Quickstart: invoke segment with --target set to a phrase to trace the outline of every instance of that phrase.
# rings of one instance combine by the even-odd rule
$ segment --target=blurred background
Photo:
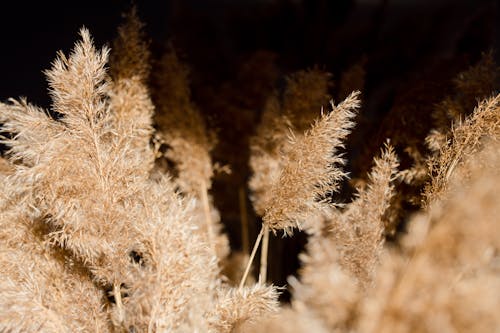
[[[214,161],[231,167],[233,173],[217,175],[212,191],[233,249],[241,249],[239,193],[244,193],[250,221],[250,235],[254,238],[259,229],[259,218],[252,213],[247,184],[250,173],[248,165],[248,138],[253,134],[266,99],[272,91],[283,89],[286,76],[298,70],[316,68],[332,73],[331,97],[337,102],[345,96],[339,84],[343,74],[350,69],[357,69],[363,104],[356,128],[349,140],[347,150],[348,168],[353,178],[366,174],[372,157],[384,140],[398,132],[408,132],[420,140],[428,133],[420,132],[419,122],[429,121],[431,109],[449,93],[452,81],[456,74],[477,63],[484,53],[492,52],[492,57],[499,63],[500,6],[497,1],[377,0],[199,0],[137,1],[138,13],[146,25],[154,60],[159,58],[169,43],[173,45],[183,60],[190,66],[193,97],[210,127],[217,130],[220,142],[214,152]],[[3,1],[0,5],[0,99],[3,103],[9,97],[27,96],[30,102],[46,107],[50,106],[43,70],[48,69],[58,50],[69,51],[77,38],[78,29],[84,25],[90,30],[98,47],[112,42],[122,15],[131,5],[129,1],[110,0],[106,1],[72,1],[63,6],[55,2]],[[306,241],[304,235],[297,233],[292,239],[282,239],[280,235],[271,239],[269,280],[284,286],[287,277],[299,267],[297,255]],[[347,187],[337,200],[349,200],[352,191]],[[402,166],[407,163],[402,152]]]

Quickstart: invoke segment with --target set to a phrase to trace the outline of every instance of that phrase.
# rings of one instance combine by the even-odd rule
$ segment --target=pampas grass
[[[52,119],[46,112],[23,102],[1,105],[3,130],[16,134],[12,137],[2,141],[11,148],[7,157],[16,164],[14,172],[4,179],[1,224],[22,223],[26,231],[15,244],[32,256],[39,252],[44,260],[33,259],[29,262],[16,259],[22,253],[3,241],[2,248],[22,270],[12,267],[2,273],[6,283],[2,288],[4,317],[1,330],[37,330],[45,326],[58,331],[96,331],[97,320],[101,322],[100,326],[118,331],[211,331],[216,324],[207,322],[208,315],[222,282],[218,272],[218,261],[210,244],[196,231],[200,229],[192,215],[195,199],[181,199],[175,190],[173,181],[164,175],[150,176],[152,149],[143,136],[151,132],[148,117],[152,113],[143,76],[145,67],[129,59],[114,62],[120,67],[114,73],[115,82],[106,74],[107,49],[98,50],[94,47],[88,31],[82,28],[80,38],[69,58],[61,53],[47,73],[53,100],[53,110],[62,115],[59,120]],[[52,261],[75,261],[81,267],[83,278],[70,269],[68,278]],[[36,300],[47,287],[54,285],[62,291],[53,294],[54,300],[44,297],[41,304],[25,302],[26,297]],[[29,274],[29,281],[14,274],[39,270],[45,276],[50,269],[61,281],[43,279]],[[28,326],[27,313],[36,311],[38,305],[48,313]],[[3,229],[6,240],[24,229],[8,227]],[[84,288],[94,290],[95,297],[92,301],[79,296],[80,291],[91,296]],[[34,123],[44,129],[44,138],[34,137]],[[132,89],[126,94],[117,93],[119,87]],[[262,295],[263,309],[270,300],[268,296]],[[136,29],[140,26],[132,21],[131,25],[123,29]],[[29,234],[36,231],[41,234],[35,240]],[[248,317],[254,311],[263,312],[258,308],[250,307]],[[47,324],[43,319],[49,315],[54,318]],[[128,70],[126,66],[138,67],[138,72]],[[20,307],[11,306],[17,297]],[[58,259],[62,252],[68,259]],[[73,315],[65,319],[67,310]],[[231,319],[226,319],[226,324],[231,326]],[[261,299],[258,294],[253,301]]]
[[[336,190],[338,184],[346,175],[337,167],[343,164],[343,160],[335,151],[342,146],[342,140],[354,125],[352,119],[355,115],[354,111],[359,107],[358,93],[353,93],[336,107],[332,102],[332,110],[318,119],[310,129],[301,135],[296,135],[292,130],[289,134],[289,140],[279,173],[274,182],[269,183],[270,189],[269,202],[264,203],[266,207],[263,217],[263,223],[273,230],[281,229],[288,233],[295,227],[300,226],[312,212],[318,209],[318,198],[327,192]]]
[[[12,99],[0,104],[0,143],[8,147],[0,163],[0,331],[11,332],[401,332],[497,332],[500,325],[497,313],[500,306],[498,198],[500,155],[500,95],[495,95],[497,68],[489,54],[454,81],[456,93],[435,107],[435,121],[428,130],[427,141],[407,147],[404,152],[414,160],[413,166],[399,171],[399,158],[390,138],[371,158],[371,170],[359,176],[358,186],[340,202],[338,194],[346,190],[350,164],[346,163],[344,151],[361,105],[361,89],[365,81],[364,59],[342,74],[338,93],[333,95],[331,75],[316,69],[300,71],[286,77],[284,89],[270,93],[257,128],[249,142],[251,176],[248,183],[253,209],[262,219],[255,244],[250,250],[245,189],[238,183],[233,194],[239,193],[242,224],[243,253],[230,248],[212,192],[216,168],[212,154],[217,142],[213,129],[207,125],[202,105],[197,105],[192,95],[188,68],[171,45],[160,60],[150,88],[151,56],[142,25],[134,8],[126,16],[111,49],[95,47],[89,31],[82,27],[79,38],[70,54],[59,53],[46,73],[52,103],[49,111],[32,104],[26,99]],[[301,266],[284,287],[267,284],[272,261],[268,261],[270,232],[293,237],[296,230],[303,230],[309,239],[300,256]],[[398,185],[422,186],[426,183],[420,212],[401,222],[401,205],[407,198]],[[257,262],[262,239],[258,283],[251,276],[252,260]],[[281,305],[278,300],[282,288],[290,288],[291,303]],[[332,96],[346,97],[338,103],[329,102]],[[417,150],[426,143],[430,151]]]

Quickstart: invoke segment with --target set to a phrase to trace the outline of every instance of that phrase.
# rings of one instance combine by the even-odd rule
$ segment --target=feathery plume
[[[397,159],[391,146],[387,145],[380,157],[374,159],[374,166],[369,176],[369,185],[358,193],[357,198],[347,206],[343,212],[333,210],[323,216],[321,221],[315,223],[315,229],[310,229],[311,234],[307,247],[307,253],[303,253],[300,257],[303,264],[300,274],[300,283],[296,278],[290,277],[289,281],[293,289],[292,307],[300,313],[306,309],[312,312],[330,330],[346,330],[354,324],[358,314],[358,306],[361,297],[371,285],[375,269],[384,240],[383,236],[384,224],[382,218],[393,195],[393,188],[392,183],[397,170]]]
[[[118,158],[127,156],[125,148],[126,142],[122,141],[124,151],[120,151],[112,144],[108,144],[112,135],[106,103],[106,95],[109,89],[105,67],[108,50],[99,51],[94,48],[88,31],[82,28],[81,33],[82,40],[78,42],[69,58],[62,54],[54,61],[52,69],[46,72],[50,85],[54,111],[63,115],[60,121],[62,129],[57,135],[47,138],[50,142],[52,149],[45,152],[36,165],[28,170],[38,181],[34,184],[35,190],[34,205],[52,217],[48,220],[58,232],[51,233],[52,241],[58,243],[72,251],[83,260],[95,265],[102,253],[109,252],[109,245],[123,225],[119,226],[108,220],[118,210],[114,202],[121,199],[119,193],[128,189],[117,189],[123,183],[121,171],[130,172],[131,167],[123,166],[126,162]],[[137,156],[129,161],[138,166],[139,156]],[[108,241],[101,238],[104,230],[108,235]],[[59,181],[61,173],[65,176],[63,181]],[[120,218],[125,219],[124,212]]]
[[[288,139],[290,128],[295,129],[299,136],[308,128],[317,117],[314,110],[319,110],[322,103],[328,97],[328,89],[331,84],[330,79],[331,74],[317,70],[300,71],[287,78],[287,87],[283,95],[282,104],[276,95],[270,97],[267,102],[262,116],[261,123],[257,130],[256,136],[251,138],[250,145],[251,152],[250,165],[253,171],[253,175],[249,182],[249,186],[253,193],[252,199],[256,212],[264,217],[273,199],[272,189],[279,184],[281,174],[287,160],[282,156],[287,156],[292,145]],[[261,255],[259,282],[264,284],[267,274],[267,263],[269,232],[269,225],[265,224],[261,232],[263,236],[263,243]],[[247,272],[253,258],[251,257],[247,268]],[[244,274],[242,282],[243,284],[247,274]],[[256,242],[254,251],[258,246]]]
[[[138,154],[142,155],[145,168],[152,169],[154,160],[153,152],[148,146],[153,132],[152,121],[154,108],[147,85],[150,72],[150,54],[143,30],[143,25],[137,16],[136,10],[134,6],[125,17],[125,23],[118,30],[118,36],[113,43],[113,48],[110,57],[110,74],[113,80],[110,90],[110,106],[115,125],[115,130],[134,138],[130,143],[138,149]]]
[[[298,71],[287,78],[285,91],[281,99],[276,93],[269,97],[265,105],[260,123],[255,134],[250,140],[250,164],[253,174],[249,182],[249,186],[252,192],[252,200],[254,208],[259,215],[263,217],[270,194],[269,188],[278,181],[284,161],[283,156],[287,154],[290,145],[288,139],[290,127],[299,136],[310,127],[319,116],[319,112],[324,104],[329,98],[328,89],[331,85],[330,74],[315,69],[306,71]]]
[[[446,190],[450,177],[460,169],[465,159],[472,154],[478,151],[482,145],[482,139],[487,136],[492,140],[498,141],[500,138],[500,95],[484,100],[475,108],[473,113],[462,122],[455,125],[451,131],[451,136],[446,145],[442,146],[439,152],[429,160],[429,166],[431,178],[425,188],[425,194],[426,205],[430,205],[434,201],[438,200]]]
[[[54,111],[64,116],[64,121],[71,131],[80,131],[84,132],[91,126],[96,126],[100,117],[105,114],[105,103],[103,98],[107,93],[109,88],[105,66],[107,62],[109,53],[109,49],[105,47],[100,51],[96,50],[91,39],[90,33],[87,29],[81,28],[80,33],[82,40],[77,42],[71,54],[67,58],[61,51],[53,63],[51,69],[45,72],[49,83],[51,96],[53,102],[52,106]]]
[[[221,333],[238,332],[244,324],[249,325],[250,323],[258,321],[277,312],[278,308],[278,293],[275,287],[257,284],[251,287],[245,287],[242,289],[233,288],[225,290],[221,290],[218,297],[217,304],[214,310],[213,317],[209,319],[212,331]]]
[[[499,170],[500,158],[498,142],[490,142],[483,151],[469,156],[471,175],[467,181],[458,178],[452,181],[462,185],[453,191],[449,191],[431,206],[428,212],[413,219],[411,232],[404,243],[406,251],[401,255],[392,250],[383,259],[383,264],[380,270],[376,290],[371,298],[366,302],[364,315],[360,327],[362,332],[384,332],[388,330],[402,332],[430,332],[455,331],[480,332],[495,331],[500,324],[496,310],[500,304],[500,280],[498,276],[499,230],[497,209],[500,204],[497,189],[500,184]],[[486,161],[482,166],[475,163],[478,159]]]
[[[30,104],[24,99],[17,101],[13,99],[9,99],[9,103],[0,103],[0,123],[2,123],[2,130],[7,133],[15,133],[15,137],[0,137],[3,143],[9,147],[8,155],[10,160],[21,162],[26,165],[34,165],[40,158],[41,154],[45,151],[50,150],[50,146],[48,143],[48,138],[52,138],[58,135],[63,129],[63,125],[54,121],[45,111],[40,108]]]
[[[393,182],[397,174],[398,160],[392,147],[387,143],[380,157],[374,159],[374,166],[368,177],[369,181],[368,185],[358,193],[356,199],[346,206],[345,210],[340,214],[333,214],[331,222],[331,235],[335,240],[340,253],[340,265],[351,273],[365,289],[371,284],[384,241],[384,215],[388,209],[391,200],[394,194]]]
[[[219,281],[217,263],[206,242],[195,235],[197,228],[189,219],[189,207],[178,197],[170,180],[162,177],[152,181],[144,171],[142,151],[149,155],[147,145],[138,149],[137,136],[118,129],[109,100],[109,86],[114,86],[105,73],[105,52],[95,50],[87,30],[81,30],[82,38],[69,58],[61,54],[48,74],[52,90],[54,109],[63,115],[59,120],[49,119],[61,129],[53,136],[44,138],[51,149],[42,150],[33,165],[18,165],[14,174],[8,177],[4,189],[5,205],[11,207],[22,206],[22,212],[32,221],[42,218],[48,231],[43,243],[55,250],[65,250],[74,261],[81,262],[100,291],[106,291],[112,299],[106,305],[111,322],[117,330],[156,331],[168,330],[193,331],[206,331],[206,313]],[[18,187],[14,197],[7,191]],[[15,220],[22,216],[14,209]]]
[[[272,230],[282,229],[288,235],[294,227],[298,226],[309,217],[312,212],[318,209],[317,199],[325,193],[336,189],[340,180],[347,176],[337,167],[343,164],[343,159],[337,154],[337,149],[342,147],[342,141],[349,133],[354,124],[352,120],[355,115],[354,111],[361,105],[358,98],[359,92],[355,92],[337,106],[332,104],[332,111],[322,116],[303,137],[293,136],[293,131],[290,138],[290,148],[284,158],[284,164],[277,182],[270,189],[271,194],[262,222]]]
[[[79,263],[75,262],[62,251],[47,247],[44,241],[49,230],[46,224],[39,220],[33,221],[28,217],[22,215],[22,211],[27,207],[5,207],[5,202],[1,201],[0,216],[0,263],[2,274],[0,285],[0,331],[17,332],[51,331],[64,332],[108,332],[110,328],[107,321],[107,315],[102,304],[103,292],[93,284],[90,276],[87,271],[83,269]]]

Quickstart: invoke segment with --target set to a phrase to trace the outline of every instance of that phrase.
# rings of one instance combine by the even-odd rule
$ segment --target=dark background
[[[370,55],[373,70],[371,80],[388,85],[387,89],[396,89],[392,81],[397,81],[416,68],[422,69],[429,62],[452,57],[459,53],[472,58],[491,48],[498,49],[500,42],[497,32],[500,28],[499,7],[496,1],[460,0],[357,0],[309,0],[176,0],[172,1],[136,1],[141,18],[146,22],[155,50],[159,50],[166,41],[173,38],[197,71],[210,72],[210,81],[231,76],[232,67],[246,54],[259,49],[271,50],[281,55],[280,66],[290,70],[323,64],[327,70],[335,72],[355,61],[363,54]],[[10,97],[27,96],[35,103],[47,105],[48,101],[42,70],[48,68],[57,50],[69,51],[77,37],[78,29],[82,26],[89,28],[98,45],[109,43],[114,37],[123,12],[130,6],[129,1],[110,0],[106,1],[74,1],[61,3],[53,1],[2,1],[0,5],[0,101]]]
[[[334,81],[340,77],[343,70],[361,62],[366,72],[363,94],[363,107],[357,127],[349,143],[348,166],[353,177],[365,172],[371,160],[372,151],[363,159],[363,146],[379,147],[386,136],[385,129],[396,126],[400,131],[415,131],[415,123],[398,120],[401,103],[413,106],[407,112],[426,113],[447,94],[451,81],[456,74],[477,62],[483,52],[493,51],[494,58],[499,62],[500,5],[495,1],[377,0],[259,0],[176,0],[172,1],[136,1],[139,15],[146,24],[155,63],[168,43],[172,43],[191,68],[193,96],[211,127],[217,129],[221,143],[214,153],[214,160],[233,166],[233,175],[216,178],[213,193],[234,250],[241,247],[237,189],[244,188],[248,197],[248,137],[257,123],[264,102],[270,91],[282,88],[285,76],[292,72],[317,66],[332,73]],[[64,4],[47,1],[2,1],[0,8],[0,102],[12,97],[27,96],[30,102],[46,107],[50,105],[43,70],[48,69],[58,50],[69,52],[77,38],[78,29],[84,25],[89,29],[99,47],[112,42],[121,19],[121,14],[131,6],[129,1],[110,0],[106,1],[68,1]],[[298,234],[291,240],[272,239],[270,258],[270,279],[281,286],[298,266],[297,255],[305,241],[304,235]],[[258,218],[250,211],[250,233],[253,238],[259,227]],[[430,117],[413,117],[417,122]],[[340,97],[332,93],[334,99]]]

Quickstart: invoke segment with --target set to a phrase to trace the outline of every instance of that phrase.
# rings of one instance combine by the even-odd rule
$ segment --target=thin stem
[[[208,241],[210,246],[213,250],[215,255],[216,253],[215,238],[213,226],[210,211],[210,207],[208,197],[208,192],[207,187],[205,181],[201,182],[200,190],[201,198],[203,206],[205,221],[207,227]]]
[[[249,254],[249,245],[248,226],[248,222],[246,202],[245,188],[242,186],[240,186],[239,191],[239,205],[240,211],[241,229],[242,245],[242,249],[244,254],[247,255]]]
[[[267,278],[267,261],[268,257],[269,235],[269,228],[267,225],[264,227],[264,231],[263,240],[261,254],[260,268],[259,281],[260,284],[264,284],[266,282]]]
[[[256,240],[251,254],[247,265],[243,276],[240,283],[239,287],[240,291],[243,287],[245,283],[252,264],[254,258],[264,233],[264,227],[263,225],[258,235]]]
[[[121,287],[119,283],[114,283],[113,286],[113,294],[115,301],[116,306],[118,315],[118,321],[121,325],[122,324],[124,320],[124,314],[123,305],[121,297]]]

